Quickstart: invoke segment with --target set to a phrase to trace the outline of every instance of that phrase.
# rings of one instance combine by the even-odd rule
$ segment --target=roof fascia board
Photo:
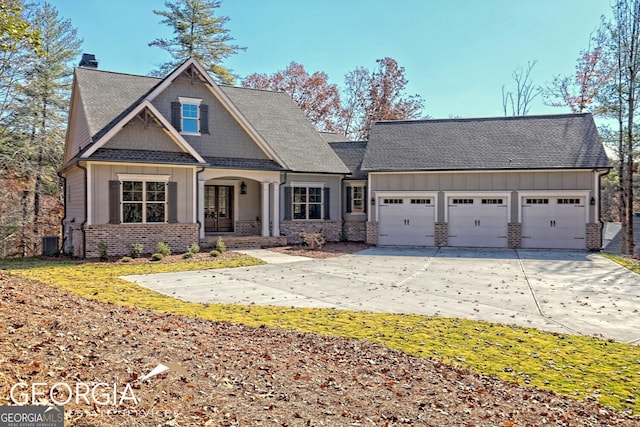
[[[465,170],[453,170],[449,169],[435,170],[416,170],[394,171],[381,171],[363,170],[370,175],[397,174],[405,174],[409,173],[416,174],[434,174],[451,173],[458,174],[481,173],[512,173],[535,172],[562,172],[591,171],[603,169],[611,169],[611,167],[605,167],[600,166],[596,167],[567,168],[557,169],[552,168],[542,169],[497,169],[477,170],[473,169]]]
[[[147,95],[146,99],[152,101],[170,85],[176,77],[186,70],[189,66],[193,65],[207,81],[209,90],[227,110],[270,159],[276,161],[284,168],[288,169],[288,167],[281,157],[277,154],[267,142],[257,131],[234,104],[218,86],[211,77],[194,58],[190,58],[170,74]]]
[[[138,114],[146,108],[150,110],[154,117],[160,121],[171,138],[183,151],[190,154],[200,163],[205,164],[207,163],[191,146],[170,124],[154,106],[150,101],[145,100],[117,123],[104,135],[97,141],[86,151],[82,154],[81,158],[86,159],[90,157],[96,151],[103,146],[112,138],[128,123]]]
[[[169,167],[174,168],[186,168],[190,169],[201,168],[201,165],[187,164],[181,164],[153,163],[138,162],[128,161],[111,161],[99,160],[83,159],[82,163],[86,164],[90,163],[94,165],[112,165],[115,163],[126,166],[159,167],[165,168]]]

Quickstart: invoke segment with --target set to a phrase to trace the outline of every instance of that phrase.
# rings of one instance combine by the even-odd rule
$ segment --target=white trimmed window
[[[166,222],[167,207],[167,186],[166,182],[149,181],[122,181],[122,223],[162,223]]]
[[[364,191],[364,186],[352,186],[351,195],[351,212],[356,213],[360,213],[364,212],[364,202],[365,198]]]
[[[200,107],[202,100],[194,98],[179,97],[180,106],[180,113],[181,133],[195,135],[200,135]]]
[[[304,220],[315,219],[322,219],[323,215],[323,187],[293,187],[293,219],[300,219]]]

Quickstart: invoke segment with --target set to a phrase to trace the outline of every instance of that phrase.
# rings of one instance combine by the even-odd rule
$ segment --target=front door
[[[205,232],[230,232],[234,231],[233,226],[233,201],[234,187],[221,185],[205,185],[205,192],[204,212],[205,216]]]

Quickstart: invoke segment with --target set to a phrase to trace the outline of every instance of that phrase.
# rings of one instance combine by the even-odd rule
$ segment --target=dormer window
[[[172,125],[181,133],[185,135],[194,135],[198,136],[202,134],[209,134],[208,121],[208,106],[202,103],[202,99],[183,97],[179,97],[177,102],[172,102]]]

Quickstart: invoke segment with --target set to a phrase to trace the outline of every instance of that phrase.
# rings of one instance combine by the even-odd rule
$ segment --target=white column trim
[[[92,184],[92,167],[91,163],[86,163],[86,173],[87,177],[86,186],[86,192],[85,196],[87,200],[86,225],[92,225],[93,221],[92,214],[93,209],[92,206],[93,199],[92,195],[93,191]],[[119,199],[122,197],[121,193]],[[119,208],[121,213],[121,206]]]
[[[271,182],[272,190],[272,213],[271,218],[273,226],[272,233],[273,236],[280,236],[280,223],[279,225],[280,217],[280,211],[279,190],[280,186],[279,182]]]
[[[261,182],[262,196],[262,213],[261,217],[262,221],[262,237],[269,237],[269,182]]]
[[[200,222],[200,238],[203,239],[205,238],[205,229],[204,206],[204,194],[205,180],[198,180],[197,183],[198,189],[197,194],[199,210],[197,213],[199,224]]]

